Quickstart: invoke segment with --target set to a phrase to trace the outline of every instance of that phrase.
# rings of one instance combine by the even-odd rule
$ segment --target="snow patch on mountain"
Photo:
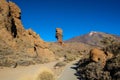
[[[89,34],[89,36],[92,36],[98,32],[94,31],[91,31]]]

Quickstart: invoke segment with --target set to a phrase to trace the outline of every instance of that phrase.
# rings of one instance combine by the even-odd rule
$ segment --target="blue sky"
[[[96,31],[109,33],[113,34],[120,35],[120,0],[10,0],[16,3],[21,9],[22,13],[22,22],[24,26],[26,29],[31,28],[38,34],[39,34],[42,39],[46,41],[56,41],[55,34],[55,28],[58,27],[63,29],[63,40],[66,40],[76,36],[82,35],[90,32],[91,31]]]

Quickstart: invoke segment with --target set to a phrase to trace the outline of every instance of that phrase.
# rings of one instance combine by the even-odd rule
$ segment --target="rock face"
[[[2,58],[6,59],[9,57],[5,58],[7,57],[2,55],[7,54],[7,50],[10,49],[9,51],[11,51],[9,55],[10,55],[12,56],[11,58],[10,56],[11,61],[16,62],[20,60],[22,59],[24,55],[24,57],[27,56],[32,58],[34,57],[38,57],[39,61],[41,59],[39,58],[44,59],[49,61],[54,59],[54,55],[53,52],[48,49],[48,47],[47,43],[46,43],[33,31],[31,30],[33,29],[25,30],[21,22],[21,11],[18,6],[14,3],[12,2],[8,2],[5,0],[0,0],[0,59]],[[13,57],[15,58],[16,58],[16,54],[20,59],[19,60],[15,61],[16,60],[13,60]],[[15,56],[13,56],[11,55],[14,55]]]
[[[58,41],[58,43],[62,44],[63,43],[62,38],[63,36],[62,31],[63,33],[62,29],[58,28],[56,28],[56,37]]]

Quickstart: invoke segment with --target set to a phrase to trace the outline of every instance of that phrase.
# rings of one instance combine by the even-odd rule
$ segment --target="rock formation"
[[[85,80],[120,80],[120,43],[118,42],[116,43],[114,43],[108,46],[107,46],[101,50],[109,51],[109,54],[107,51],[107,53],[106,57],[107,55],[106,62],[104,63],[107,63],[103,66],[102,67],[100,62],[99,64],[99,60],[98,62],[97,60],[99,56],[101,56],[100,54],[98,57],[98,53],[96,54],[97,55],[93,57],[95,58],[91,57],[93,58],[87,58],[81,59],[77,64],[77,68],[76,66],[77,73],[76,73],[79,79],[82,80],[80,79]],[[95,50],[95,49],[91,49],[94,50],[93,53],[94,51],[95,53],[94,54],[97,52],[102,53],[104,53],[104,52],[98,49]],[[94,62],[92,61],[91,60],[91,59],[92,59],[97,62]],[[101,57],[100,59],[102,59]]]
[[[56,37],[58,41],[58,43],[62,45],[63,43],[62,39],[63,35],[62,32],[63,32],[61,28],[56,28]]]
[[[1,48],[0,57],[5,57],[4,54],[7,53],[7,49],[10,49],[11,50],[13,54],[10,54],[13,55],[14,53],[14,56],[9,59],[13,60],[13,57],[15,58],[16,54],[18,57],[18,54],[20,59],[26,56],[34,58],[34,57],[38,57],[39,60],[43,59],[45,60],[47,59],[49,61],[54,59],[54,55],[53,52],[48,49],[48,47],[47,43],[46,43],[33,31],[32,30],[32,29],[25,30],[22,24],[21,19],[21,11],[18,6],[14,3],[12,2],[8,2],[5,0],[0,0],[0,44],[1,42],[0,46]],[[15,62],[18,60],[14,61]],[[0,63],[1,64],[2,60]],[[18,61],[19,63],[19,60]]]
[[[100,64],[104,67],[106,63],[107,60],[111,59],[114,55],[111,53],[110,52],[101,50],[97,48],[93,48],[95,49],[91,49],[90,54],[90,58],[92,61],[102,63]]]
[[[103,53],[105,52],[99,49],[95,48],[91,50],[90,53],[90,58],[91,60],[96,62],[100,62],[103,67],[106,63],[107,56],[105,55],[107,54]]]

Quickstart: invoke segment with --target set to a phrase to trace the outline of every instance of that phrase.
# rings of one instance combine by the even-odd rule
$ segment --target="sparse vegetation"
[[[57,52],[58,52],[62,51],[58,49]]]
[[[56,63],[57,64],[53,67],[62,67],[66,65],[66,63],[64,62],[60,62]]]
[[[105,45],[109,45],[114,43],[115,41],[116,40],[111,37],[104,37],[102,41],[100,42],[103,43]]]
[[[113,53],[114,56],[106,61],[106,65],[102,67],[98,61],[98,63],[92,62],[89,58],[80,60],[78,64],[77,65],[77,74],[80,79],[87,80],[120,80],[120,44],[119,42],[115,42],[113,43],[108,45],[108,43],[104,49],[102,50],[106,51],[110,51],[109,52]]]
[[[106,46],[102,49],[105,51],[108,51],[116,55],[116,54],[120,53],[120,42],[116,41],[111,37],[105,37],[101,42]]]
[[[104,51],[108,51],[114,54],[115,55],[119,54],[120,52],[120,43],[116,42],[116,43],[110,45],[104,48]]]
[[[0,2],[0,51],[0,67],[12,67],[18,69],[17,66],[24,66],[24,67],[27,73],[26,67],[30,65],[46,63],[52,61],[56,59],[60,60],[58,61],[61,61],[54,65],[50,65],[50,67],[61,67],[61,69],[69,62],[76,60],[77,58],[81,58],[81,54],[88,58],[78,62],[76,70],[79,77],[79,78],[83,78],[83,80],[120,80],[120,43],[117,42],[117,36],[107,34],[99,32],[92,32],[89,34],[83,35],[79,37],[63,42],[62,37],[63,39],[63,33],[62,29],[58,28],[56,28],[56,37],[58,41],[58,43],[51,42],[50,44],[41,39],[32,29],[26,30],[22,24],[21,17],[21,9],[14,3],[10,1],[9,2],[5,2],[9,0],[2,0]],[[93,46],[102,47],[103,47],[103,53],[105,56],[101,56],[105,59],[104,63],[105,65],[101,67],[100,63],[99,65],[100,60],[104,60],[103,59],[98,57],[97,61],[96,62],[93,60],[91,61],[86,54]],[[55,75],[50,69],[42,68],[39,73],[34,76],[36,77],[32,80],[55,80]],[[114,56],[109,59],[107,59],[106,54],[107,56],[107,51],[114,55]],[[119,35],[118,37],[118,41],[120,41]],[[72,30],[71,33],[75,33]],[[30,67],[30,69],[28,69],[32,72]],[[104,50],[106,53],[104,54]],[[29,79],[27,80],[31,80],[33,79]]]
[[[67,62],[75,60],[77,57],[76,55],[72,54],[66,54],[66,60]]]
[[[72,51],[68,50],[67,53],[70,54],[71,52]]]

